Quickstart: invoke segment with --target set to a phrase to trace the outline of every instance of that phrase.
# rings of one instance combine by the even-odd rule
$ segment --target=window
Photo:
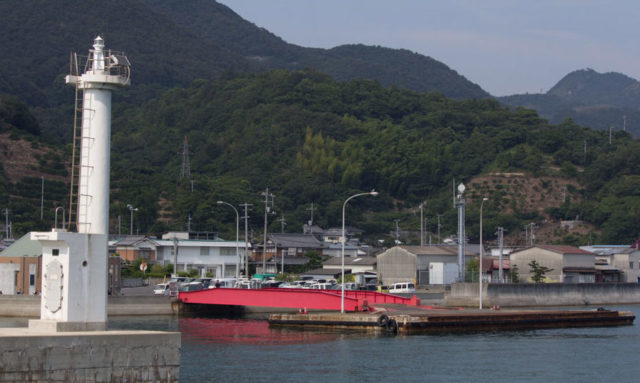
[[[58,256],[59,254],[59,249],[52,249],[52,256]]]
[[[235,256],[236,254],[235,248],[234,248],[228,247],[230,248],[220,248],[220,255],[229,256]]]
[[[200,247],[200,255],[203,256],[207,256],[211,253],[209,253],[210,248],[208,247]]]
[[[631,261],[629,263],[629,268],[632,269],[633,269],[634,265],[634,263],[635,262]]]

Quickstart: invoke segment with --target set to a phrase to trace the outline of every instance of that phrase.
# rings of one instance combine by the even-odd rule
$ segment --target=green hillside
[[[427,95],[396,89],[387,89],[372,81],[337,82],[326,75],[313,71],[295,72],[273,71],[258,75],[226,77],[215,82],[198,81],[189,88],[171,90],[158,99],[114,118],[113,155],[115,180],[114,209],[124,215],[126,202],[145,206],[146,213],[140,213],[145,230],[160,230],[158,195],[172,202],[170,221],[181,228],[191,215],[191,225],[202,230],[223,227],[227,216],[216,214],[215,202],[221,199],[236,204],[250,202],[260,212],[260,192],[268,186],[276,195],[276,210],[285,214],[293,231],[309,218],[306,207],[312,202],[322,207],[315,220],[322,225],[339,225],[341,204],[346,196],[358,191],[375,189],[382,193],[376,200],[359,200],[354,208],[372,210],[366,220],[356,212],[352,219],[371,234],[383,235],[392,229],[393,218],[416,222],[412,209],[426,199],[429,215],[443,214],[449,232],[455,231],[455,212],[451,207],[450,192],[452,179],[467,181],[482,173],[523,171],[534,176],[560,176],[584,186],[569,189],[569,199],[545,213],[555,218],[572,219],[577,215],[604,228],[603,239],[629,242],[637,233],[620,235],[618,223],[610,220],[616,213],[635,218],[631,213],[640,200],[632,195],[622,209],[612,204],[600,205],[617,185],[632,182],[638,171],[633,161],[638,144],[622,133],[615,133],[610,147],[606,133],[583,128],[569,121],[559,125],[550,125],[527,109],[510,111],[493,100],[455,101],[436,94]],[[518,209],[502,189],[484,188],[470,191],[470,222],[477,213],[475,199],[480,191],[488,194],[490,200],[486,215],[491,232],[498,224],[518,231],[522,222],[546,218],[539,211]],[[193,192],[187,179],[180,180],[182,140],[185,136],[189,138]],[[585,140],[589,151],[583,153]]]

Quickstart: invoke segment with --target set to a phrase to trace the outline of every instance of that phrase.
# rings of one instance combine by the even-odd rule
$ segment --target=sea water
[[[154,317],[116,317],[109,320],[109,329],[138,329],[180,331],[182,335],[180,382],[402,382],[640,382],[640,325],[612,327],[578,328],[394,336],[366,334],[358,332],[319,331],[272,328],[264,321],[202,318]],[[610,309],[633,311],[637,317],[640,312],[640,306],[611,306]]]

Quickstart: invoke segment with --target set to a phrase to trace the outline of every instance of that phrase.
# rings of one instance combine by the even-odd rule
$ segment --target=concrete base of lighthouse
[[[54,333],[47,331],[39,331],[33,328],[1,328],[0,336],[0,382],[106,382],[174,383],[179,381],[179,371],[181,334],[176,332],[138,331],[103,331]]]
[[[50,232],[32,232],[31,238],[40,242],[42,246],[42,255],[43,279],[40,320],[30,321],[29,326],[39,330],[58,331],[105,331],[107,326],[107,265],[108,249],[107,236],[102,234],[73,233],[60,230],[54,230]]]

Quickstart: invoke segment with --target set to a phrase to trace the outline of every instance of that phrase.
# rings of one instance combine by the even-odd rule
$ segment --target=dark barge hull
[[[287,326],[303,328],[322,328],[359,330],[376,332],[403,333],[425,333],[512,330],[575,327],[591,327],[633,325],[635,317],[632,312],[603,310],[583,311],[519,310],[490,311],[470,310],[424,310],[433,312],[418,313],[414,312],[403,313],[399,310],[392,312],[365,313],[297,314],[272,314],[269,318],[270,326]]]

